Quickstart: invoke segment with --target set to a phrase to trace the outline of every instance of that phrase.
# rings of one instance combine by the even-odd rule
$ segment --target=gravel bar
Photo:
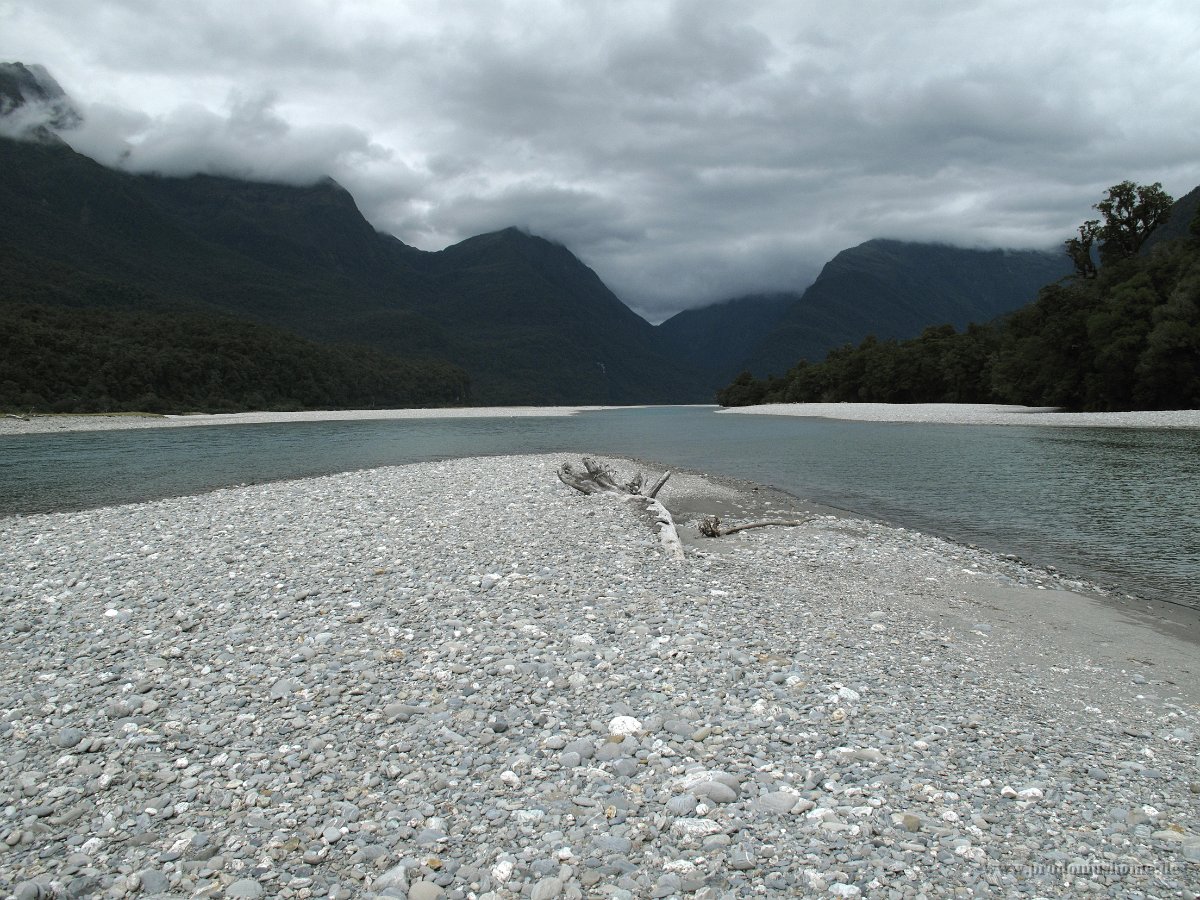
[[[828,418],[855,421],[933,424],[1038,426],[1108,428],[1200,428],[1200,410],[1163,410],[1116,412],[1064,412],[1057,408],[990,404],[920,403],[906,404],[871,403],[777,403],[718,410],[724,414],[746,414]]]
[[[1200,696],[1194,623],[1144,616],[1080,594],[1087,586],[980,550],[857,518],[817,514],[798,527],[754,529],[716,540],[688,539],[684,563],[669,562],[651,525],[630,501],[577,494],[556,480],[560,455],[461,459],[243,487],[128,506],[0,519],[0,893],[12,897],[462,898],[1023,897],[1193,897],[1200,888]],[[772,517],[795,512],[784,499],[680,474],[659,497],[687,523],[708,504]],[[633,463],[610,461],[626,477]]]
[[[385,421],[421,419],[563,417],[591,411],[632,407],[566,406],[476,407],[278,412],[268,411],[233,413],[164,415],[137,413],[60,414],[3,415],[0,419],[0,436],[67,432],[262,424],[275,424],[324,421]]]

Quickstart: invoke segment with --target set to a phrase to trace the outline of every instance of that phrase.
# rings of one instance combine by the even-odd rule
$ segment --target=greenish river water
[[[0,437],[0,515],[63,511],[200,492],[218,487],[450,457],[551,452],[624,455],[773,485],[803,498],[1004,552],[1141,595],[1200,607],[1200,430],[956,426],[868,423],[766,416],[717,415],[711,408],[661,407],[594,412],[565,417],[360,421],[150,429]]]

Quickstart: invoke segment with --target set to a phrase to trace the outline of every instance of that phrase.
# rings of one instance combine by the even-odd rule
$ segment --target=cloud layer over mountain
[[[207,172],[299,182],[329,174],[351,190],[374,225],[429,250],[480,232],[515,224],[569,245],[637,310],[656,321],[680,308],[751,290],[800,289],[834,252],[873,237],[946,241],[964,245],[1050,246],[1066,238],[1107,186],[1121,180],[1160,181],[1177,196],[1200,182],[1200,45],[1193,3],[1154,0],[1141,4],[1015,1],[834,4],[786,0],[745,7],[721,2],[514,0],[460,4],[388,0],[347,4],[324,0],[150,4],[134,0],[10,0],[0,3],[0,25],[10,59],[45,65],[85,114],[85,126],[66,137],[79,151],[134,171]]]

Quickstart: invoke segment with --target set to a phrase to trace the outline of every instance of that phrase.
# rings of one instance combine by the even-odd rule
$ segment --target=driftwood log
[[[805,524],[810,519],[800,520],[769,520],[730,526],[722,524],[718,516],[712,515],[704,518],[698,525],[698,529],[704,537],[718,537],[727,536],[742,531],[755,528],[775,526],[786,527],[795,527]]]
[[[684,554],[676,525],[670,512],[655,498],[672,473],[666,472],[647,490],[643,490],[644,480],[640,472],[626,484],[619,483],[613,473],[593,459],[584,456],[582,473],[566,462],[558,469],[558,477],[565,484],[587,495],[602,493],[614,494],[630,500],[644,502],[647,510],[653,514],[659,527],[659,538],[671,559],[683,560]],[[723,537],[748,529],[773,526],[794,527],[802,525],[811,520],[768,520],[736,525],[724,525],[716,515],[710,515],[701,520],[697,528],[703,537]]]
[[[592,458],[583,457],[584,472],[580,472],[566,462],[558,470],[558,478],[569,486],[585,494],[607,493],[617,495],[634,502],[644,503],[644,507],[655,519],[661,544],[670,558],[679,561],[684,560],[684,552],[675,523],[669,511],[655,498],[670,476],[670,471],[663,474],[649,490],[643,491],[644,480],[640,472],[627,484],[619,484],[611,472]]]

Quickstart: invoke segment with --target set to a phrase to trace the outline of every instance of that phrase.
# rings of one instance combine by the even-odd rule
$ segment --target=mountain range
[[[0,151],[0,304],[109,310],[108,327],[120,328],[120,311],[252,322],[263,340],[283,332],[320,345],[356,346],[410,363],[460,367],[469,379],[468,402],[480,404],[602,404],[704,402],[741,367],[760,373],[785,370],[801,357],[819,358],[828,350],[867,335],[906,337],[933,323],[984,321],[1029,302],[1040,285],[1068,273],[1064,255],[1022,251],[982,251],[894,241],[871,241],[837,255],[806,291],[742,298],[679,314],[656,328],[637,315],[608,289],[598,275],[560,244],[512,228],[468,239],[438,252],[421,251],[371,227],[348,192],[331,180],[303,186],[250,182],[205,174],[182,178],[132,174],[98,165],[61,141],[78,115],[44,68],[0,63],[0,113],[9,123]],[[431,402],[463,402],[463,378],[454,375],[443,393],[425,391]],[[31,108],[45,109],[41,121],[27,115]]]
[[[913,337],[932,324],[966,325],[987,322],[1036,298],[1039,287],[1068,275],[1072,268],[1065,254],[1033,251],[963,249],[946,245],[875,239],[841,252],[823,267],[815,282],[802,293],[751,296],[705,308],[683,312],[661,324],[660,329],[671,338],[676,351],[695,362],[703,362],[722,385],[743,370],[759,376],[784,373],[799,360],[820,361],[828,351],[871,335],[881,339]]]

